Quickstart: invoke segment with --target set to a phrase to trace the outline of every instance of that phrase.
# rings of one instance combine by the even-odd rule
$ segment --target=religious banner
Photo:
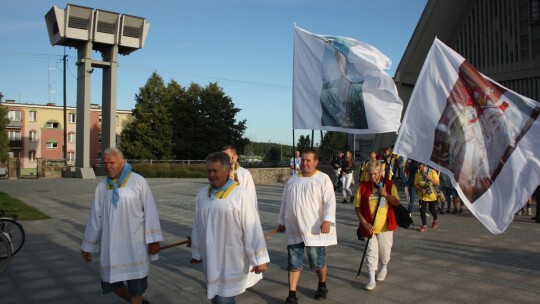
[[[339,131],[354,134],[370,134],[388,132],[397,132],[400,122],[403,104],[399,97],[394,81],[384,70],[390,68],[391,60],[373,46],[347,37],[320,35],[314,34],[295,26],[293,77],[293,129],[303,129]]]
[[[394,148],[395,153],[423,162],[449,175],[462,200],[474,215],[494,234],[505,232],[514,215],[526,202],[540,183],[540,123],[538,119],[540,112],[540,103],[511,91],[480,73],[466,60],[436,38],[423,65],[408,106]]]

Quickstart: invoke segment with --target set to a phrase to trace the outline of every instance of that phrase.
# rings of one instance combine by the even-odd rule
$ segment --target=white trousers
[[[379,267],[379,261],[381,265],[387,265],[390,259],[392,244],[393,246],[393,231],[388,231],[374,234],[369,242],[366,254],[367,264],[368,271],[377,271]]]
[[[342,176],[342,180],[343,188],[342,193],[344,198],[347,198],[347,193],[351,196],[353,195],[352,191],[350,188],[352,181],[353,174],[351,173],[347,173],[349,174],[343,174]]]

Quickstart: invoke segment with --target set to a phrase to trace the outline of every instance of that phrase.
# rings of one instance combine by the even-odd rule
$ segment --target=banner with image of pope
[[[435,39],[423,66],[411,97],[394,149],[395,153],[426,163],[449,175],[461,198],[473,214],[493,233],[500,233],[506,230],[514,215],[528,200],[540,182],[540,123],[538,119],[540,112],[540,103],[507,89],[479,72],[466,60],[439,40]]]

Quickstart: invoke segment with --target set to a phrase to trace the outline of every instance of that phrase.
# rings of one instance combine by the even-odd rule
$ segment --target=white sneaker
[[[379,281],[384,281],[387,275],[387,270],[386,269],[379,271],[379,272],[376,277],[376,280]]]
[[[370,291],[374,289],[376,286],[376,281],[372,281],[368,282],[365,286],[365,289]]]

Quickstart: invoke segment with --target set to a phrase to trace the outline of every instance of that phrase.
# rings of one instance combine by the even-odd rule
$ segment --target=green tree
[[[235,107],[230,97],[225,95],[222,89],[215,83],[211,83],[206,87],[201,87],[200,85],[192,83],[185,92],[182,97],[175,101],[175,134],[175,152],[177,157],[183,159],[204,159],[209,153],[220,150],[223,145],[232,145],[236,147],[238,151],[243,151],[244,147],[249,143],[249,140],[243,137],[246,127],[246,120],[237,121],[235,116],[241,110]]]
[[[331,159],[338,151],[342,151],[346,150],[348,146],[347,137],[347,133],[328,131],[324,136],[320,148],[320,152],[324,159]]]
[[[8,117],[8,109],[2,105],[0,105],[0,162],[4,162],[8,160],[9,160],[9,142],[7,132],[5,131],[10,121]],[[3,99],[3,95],[0,91],[0,103],[1,103]]]
[[[310,137],[308,134],[307,136],[301,135],[297,143],[297,150],[299,150],[301,154],[302,153],[306,150],[311,148],[311,142]]]
[[[173,130],[172,126],[171,101],[166,87],[163,80],[158,74],[154,72],[136,96],[136,104],[133,112],[134,120],[122,131],[120,147],[126,155],[127,158],[146,159],[173,159],[173,145],[172,138]]]

